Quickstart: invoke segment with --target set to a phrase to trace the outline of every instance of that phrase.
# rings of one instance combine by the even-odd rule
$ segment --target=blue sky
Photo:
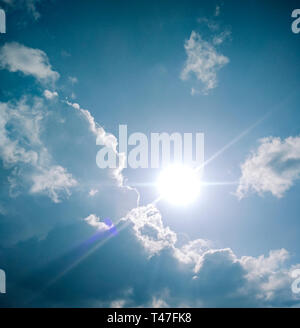
[[[292,12],[297,6],[297,1],[178,1],[71,1],[1,0],[0,5],[6,12],[7,34],[0,34],[0,155],[1,159],[0,220],[0,266],[7,274],[7,294],[0,294],[0,306],[46,306],[104,307],[115,306],[180,306],[203,307],[234,306],[299,306],[299,295],[291,292],[292,272],[300,267],[299,222],[299,196],[300,152],[299,117],[300,35],[291,32]],[[205,136],[205,160],[217,155],[205,167],[203,180],[209,184],[203,186],[199,199],[188,207],[173,206],[163,201],[153,204],[158,195],[154,183],[160,171],[153,169],[124,169],[115,176],[108,170],[100,170],[96,164],[96,137],[103,132],[103,140],[111,140],[116,147],[119,124],[127,124],[129,133],[140,132],[149,135],[153,132],[203,132]],[[142,200],[137,205],[137,192]]]

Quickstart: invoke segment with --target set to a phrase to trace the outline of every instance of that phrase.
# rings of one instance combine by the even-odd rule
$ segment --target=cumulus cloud
[[[135,208],[130,211],[125,218],[121,219],[133,223],[133,229],[137,238],[142,244],[147,251],[150,256],[152,256],[160,251],[166,247],[173,248],[177,240],[176,234],[168,227],[164,227],[162,220],[162,216],[158,210],[152,203],[148,205]]]
[[[58,93],[55,91],[52,92],[52,91],[46,89],[43,94],[45,98],[50,100],[54,99],[58,97]]]
[[[122,172],[125,167],[126,158],[126,154],[118,152],[117,148],[118,144],[118,140],[113,134],[109,133],[101,126],[97,123],[91,113],[87,110],[82,108],[78,103],[74,103],[67,100],[66,99],[65,103],[79,112],[82,116],[88,123],[90,131],[96,136],[96,144],[99,145],[104,146],[111,150],[115,156],[118,163],[116,168],[110,170],[112,176],[115,180],[117,182],[118,186],[134,192],[137,196],[137,200],[136,204],[138,207],[140,199],[140,195],[139,191],[135,188],[125,183],[124,180],[125,180]]]
[[[201,239],[193,240],[183,245],[178,245],[177,234],[168,227],[164,226],[160,211],[152,204],[131,210],[123,220],[131,223],[132,230],[136,238],[146,251],[150,258],[169,255],[181,265],[179,270],[188,270],[190,278],[185,287],[194,289],[199,298],[192,299],[181,299],[175,306],[182,306],[183,302],[186,306],[215,306],[219,305],[224,306],[228,300],[230,302],[225,306],[265,306],[281,304],[290,305],[299,302],[296,294],[291,293],[292,273],[296,266],[289,267],[285,264],[290,255],[285,249],[271,250],[267,256],[261,255],[257,257],[247,256],[238,257],[230,248],[219,249],[214,247],[212,242]],[[153,296],[152,304],[168,305],[172,300],[172,288],[165,286],[171,292],[169,296],[162,297]]]
[[[237,191],[238,198],[242,198],[250,191],[254,191],[261,195],[266,192],[270,192],[275,196],[279,198],[283,196],[285,192],[289,189],[300,176],[300,137],[289,137],[283,140],[278,137],[268,137],[260,140],[260,144],[257,150],[253,151],[243,164],[241,166],[242,175],[239,181],[239,185]]]
[[[197,272],[201,266],[204,254],[211,249],[211,242],[203,239],[196,239],[178,247],[178,240],[177,235],[173,230],[168,227],[164,226],[162,216],[160,212],[153,203],[145,206],[140,206],[131,210],[121,221],[132,222],[132,228],[137,238],[145,249],[150,257],[153,256],[166,248],[170,250],[174,257],[180,262],[191,265],[194,272]]]
[[[54,165],[44,170],[43,169],[41,173],[37,173],[32,176],[33,184],[30,190],[33,193],[37,193],[46,192],[52,200],[56,203],[60,201],[59,194],[63,191],[69,195],[70,193],[69,189],[74,186],[76,186],[77,182],[72,176],[66,169],[58,165]]]
[[[278,303],[282,302],[282,303],[286,302],[287,305],[294,302],[298,299],[297,295],[291,293],[291,286],[293,281],[292,277],[292,273],[295,267],[295,266],[288,267],[285,264],[287,260],[290,256],[287,250],[283,249],[276,250],[271,250],[267,256],[261,255],[257,257],[244,256],[239,260],[241,264],[246,271],[246,276],[248,285],[244,287],[244,292],[249,293],[249,289],[255,289],[257,299],[272,303],[273,302]]]
[[[132,209],[118,224],[120,240],[112,238],[110,246],[95,248],[97,252],[91,261],[84,261],[83,265],[99,263],[101,258],[101,265],[84,270],[72,272],[75,277],[79,299],[86,297],[98,298],[107,293],[103,304],[120,307],[127,305],[146,305],[163,307],[174,306],[212,306],[291,305],[300,300],[289,291],[292,280],[291,270],[295,268],[285,265],[289,255],[285,249],[273,250],[267,255],[238,257],[230,248],[218,249],[209,241],[199,238],[179,246],[177,235],[171,228],[164,225],[161,213],[153,203]],[[17,175],[22,174],[22,170],[15,170],[21,164],[25,164],[33,169],[30,173],[31,184],[30,193],[45,193],[55,202],[60,201],[61,193],[70,194],[70,189],[78,183],[63,166],[53,164],[51,157],[41,138],[41,123],[45,116],[43,99],[36,98],[30,105],[28,99],[24,98],[16,104],[10,103],[0,103],[0,155],[5,166],[14,170],[11,183],[15,189]],[[252,186],[273,166],[292,181],[299,176],[299,150],[297,138],[277,140],[274,147],[274,140],[264,139],[261,145],[268,145],[263,149],[259,150],[248,159],[254,168],[262,166],[267,167],[258,178],[254,174],[249,183],[247,179],[241,180],[241,184],[246,181],[246,190],[253,187],[256,191],[270,191],[276,195],[280,195],[292,184],[286,184],[279,194],[274,193],[280,183],[275,184],[276,188],[270,187],[270,183],[265,182],[263,190],[257,190]],[[218,44],[224,41],[205,42],[197,33],[193,32],[186,44],[188,58],[182,78],[187,78],[192,72],[204,84],[206,89],[212,89],[217,83],[216,71],[228,62],[227,58],[217,53],[213,44]],[[73,251],[74,241],[80,236],[84,241],[89,240],[83,227],[79,225],[79,233],[72,231],[73,227],[62,228],[58,234],[49,234],[44,240],[25,243],[13,250],[7,250],[8,266],[20,263],[10,258],[20,258],[19,254],[27,244],[31,252],[34,242],[41,255],[40,246],[45,246],[44,251],[47,255],[55,249],[53,240],[60,246],[65,242],[66,232],[75,235],[70,238]],[[100,143],[114,150],[117,156],[121,156],[117,151],[117,139],[97,124],[89,111],[84,109],[77,103],[66,103],[80,113],[88,123],[90,130]],[[111,227],[104,222],[94,213],[83,219],[86,224],[100,231],[108,231]],[[49,79],[27,67],[27,73],[11,63],[5,67],[12,71],[21,71],[25,74],[30,74],[40,80]],[[43,297],[60,297],[75,296],[71,293],[64,293],[55,291],[55,293],[44,293]],[[123,184],[122,166],[113,172],[118,181]],[[59,95],[45,89],[44,96],[51,100]],[[27,268],[43,277],[38,270],[33,270],[34,265],[23,265],[22,261],[22,269]],[[31,279],[25,283],[31,287],[39,283],[40,279]],[[81,278],[82,283],[78,285],[77,273],[85,272],[87,276]],[[107,276],[114,290],[110,296],[108,291]],[[56,283],[55,288],[69,288],[67,284]],[[74,253],[73,252],[68,260],[74,265]],[[12,302],[18,302],[19,298],[12,294]],[[128,229],[120,229],[123,223],[128,224]],[[93,189],[89,193],[92,197],[98,190]],[[16,295],[20,294],[19,283],[17,285]],[[123,290],[128,290],[129,285],[131,292],[125,295]],[[23,261],[36,260],[31,256]],[[18,270],[10,270],[18,275]],[[19,279],[21,285],[25,279]],[[264,161],[265,153],[269,154]],[[140,249],[146,252],[147,258]],[[68,283],[72,286],[72,278]],[[52,254],[55,259],[60,257]]]
[[[40,122],[43,116],[40,110],[41,103],[37,100],[31,108],[27,105],[25,97],[18,102],[16,106],[10,103],[0,103],[0,155],[5,166],[8,167],[20,162],[24,163],[28,163],[32,165],[36,165],[38,161],[38,154],[34,147],[26,147],[26,141],[33,146],[40,147],[41,143],[39,136],[40,126]],[[13,138],[6,127],[10,124],[15,127],[16,136]]]
[[[45,52],[39,49],[30,48],[16,42],[7,43],[0,48],[0,68],[9,70],[11,72],[21,72],[25,75],[31,75],[41,82],[55,82],[59,77],[59,73],[53,70],[51,65]]]
[[[90,225],[96,228],[97,230],[102,231],[107,231],[111,229],[111,226],[107,225],[105,222],[101,221],[101,219],[94,214],[91,214],[87,217],[83,219]]]
[[[118,306],[135,307],[139,306],[182,307],[246,307],[293,306],[299,304],[299,294],[291,292],[291,286],[295,278],[292,273],[298,266],[289,266],[287,262],[289,255],[285,249],[273,250],[267,255],[238,257],[231,248],[218,249],[210,242],[202,240],[194,240],[182,245],[178,245],[175,232],[165,226],[161,220],[161,213],[152,205],[141,207],[116,224],[117,234],[113,236],[96,214],[91,214],[86,218],[67,226],[61,226],[41,240],[28,240],[5,250],[2,260],[9,270],[28,280],[18,279],[19,284],[13,284],[5,304],[16,306],[23,304],[51,280],[55,272],[60,276],[62,272],[67,272],[68,285],[65,279],[57,279],[55,285],[51,285],[42,295],[31,302],[30,306]],[[41,256],[25,256],[21,266],[18,260],[24,252]],[[140,216],[142,223],[137,222]],[[76,293],[72,292],[76,285]]]
[[[114,149],[112,150],[117,151],[117,144],[118,146],[117,138],[113,135],[109,133],[106,132],[100,125],[96,123],[94,118],[88,110],[81,108],[81,106],[77,103],[72,103],[67,101],[67,104],[80,112],[89,124],[90,131],[100,140],[102,144],[108,147]]]
[[[111,149],[119,160],[119,164],[117,168],[112,170],[112,174],[120,186],[123,186],[124,178],[122,174],[122,170],[124,169],[125,159],[124,154],[118,153],[117,149],[118,143],[117,138],[112,134],[105,131],[103,127],[102,127],[96,122],[94,118],[88,110],[82,108],[78,103],[73,103],[66,100],[66,104],[79,111],[84,118],[88,122],[90,131],[96,136],[96,142],[98,145],[102,145]],[[126,187],[130,189],[130,187]]]
[[[17,102],[0,103],[0,156],[4,166],[8,169],[13,169],[9,178],[11,195],[17,195],[18,180],[22,179],[31,182],[30,193],[46,193],[55,202],[59,201],[59,195],[63,192],[70,195],[69,189],[78,183],[67,170],[61,166],[53,164],[51,157],[41,138],[42,122],[46,115],[45,111],[43,110],[44,106],[43,99],[39,98],[29,99],[28,97],[24,97]]]
[[[284,263],[289,257],[289,253],[284,249],[278,250],[271,250],[268,256],[262,255],[256,258],[248,256],[244,256],[241,258],[241,262],[246,269],[249,273],[249,277],[252,279],[256,277],[262,277],[262,276],[273,272],[280,268],[280,265]]]
[[[296,266],[288,267],[285,262],[289,259],[289,254],[286,249],[271,250],[267,256],[261,255],[257,257],[245,256],[238,258],[230,248],[224,249],[214,249],[211,243],[205,240],[197,239],[179,247],[175,245],[176,237],[176,233],[168,229],[168,234],[173,234],[172,243],[166,237],[167,243],[159,243],[165,247],[172,247],[172,255],[180,262],[186,264],[193,263],[193,268],[195,284],[202,288],[206,286],[218,288],[218,284],[223,290],[229,284],[228,296],[238,299],[246,298],[248,301],[252,298],[265,306],[272,304],[291,304],[299,302],[297,295],[291,293],[292,273]],[[145,236],[141,228],[138,232],[135,230],[138,240],[142,241],[143,245],[148,247],[144,240]],[[162,231],[165,229],[160,223],[155,225]],[[201,301],[205,305],[205,298]],[[160,251],[164,248],[160,247]]]
[[[179,261],[184,263],[187,264],[193,264],[193,270],[195,273],[198,272],[202,264],[203,260],[203,255],[208,251],[211,249],[211,242],[203,239],[196,239],[185,244],[180,247],[174,247],[174,255]]]
[[[202,91],[206,93],[217,86],[217,71],[227,64],[229,62],[229,58],[217,52],[216,45],[221,43],[220,40],[215,43],[204,40],[201,35],[194,31],[191,32],[190,38],[186,41],[184,46],[187,55],[187,59],[183,69],[181,73],[181,80],[187,80],[191,75],[195,75],[196,79],[202,82],[203,86],[204,86]],[[194,87],[192,90],[192,94],[198,92]]]

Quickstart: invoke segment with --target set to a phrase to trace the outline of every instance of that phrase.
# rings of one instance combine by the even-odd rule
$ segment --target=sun
[[[200,192],[201,182],[200,177],[198,172],[192,168],[188,166],[182,165],[172,165],[163,170],[159,176],[156,184],[161,198],[175,205],[186,205],[191,203],[196,200]]]

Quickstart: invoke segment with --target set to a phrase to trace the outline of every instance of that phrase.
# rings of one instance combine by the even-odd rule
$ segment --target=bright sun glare
[[[182,165],[172,165],[162,171],[157,181],[157,187],[161,197],[171,203],[177,205],[186,205],[194,201],[197,197],[199,195],[201,183],[199,174],[195,170],[190,167]]]

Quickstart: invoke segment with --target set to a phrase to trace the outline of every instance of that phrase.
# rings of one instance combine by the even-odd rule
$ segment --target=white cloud
[[[42,118],[42,114],[39,110],[39,103],[37,102],[33,105],[32,112],[26,102],[27,100],[23,99],[15,106],[9,103],[0,103],[0,155],[6,168],[20,162],[36,165],[39,157],[37,151],[32,148],[26,146],[26,139],[31,144],[38,147],[40,146],[39,134],[40,126],[40,122]],[[12,138],[7,128],[8,123],[16,127],[16,137]]]
[[[69,188],[74,187],[77,183],[77,182],[67,170],[61,166],[55,165],[56,166],[51,166],[39,173],[37,173],[32,176],[33,184],[30,190],[31,193],[39,193],[46,192],[53,201],[53,202],[58,203],[60,200],[59,195],[61,191],[62,191],[69,195],[70,193]]]
[[[153,297],[151,305],[151,307],[156,308],[168,308],[169,306],[163,299],[159,298]]]
[[[180,262],[191,265],[194,272],[199,271],[203,260],[203,256],[208,252],[211,251],[211,242],[203,239],[196,239],[181,246],[177,246],[177,234],[168,227],[164,226],[161,213],[153,204],[149,204],[146,206],[141,206],[131,210],[122,221],[128,221],[132,223],[132,228],[137,238],[141,243],[149,255],[150,257],[158,253],[167,247],[176,259]]]
[[[30,99],[24,97],[16,103],[9,102],[7,103],[0,103],[0,156],[5,167],[12,170],[9,180],[10,186],[10,194],[14,196],[18,195],[18,181],[21,179],[31,183],[30,192],[35,193],[46,193],[55,202],[59,202],[59,196],[62,191],[69,195],[69,189],[76,185],[76,181],[66,169],[58,165],[52,163],[51,157],[40,136],[42,128],[41,123],[47,113],[43,110],[44,106],[43,99],[39,98]]]
[[[132,223],[132,228],[137,238],[148,253],[150,257],[158,253],[165,248],[170,249],[174,257],[179,261],[186,264],[190,264],[195,272],[200,268],[203,255],[207,252],[211,250],[211,242],[203,239],[197,239],[178,247],[177,244],[177,234],[168,227],[164,226],[161,213],[154,204],[148,204],[148,205],[135,208],[130,211],[121,221],[128,221]]]
[[[133,225],[133,229],[137,238],[142,244],[150,256],[152,256],[157,253],[161,251],[165,247],[173,248],[177,240],[176,233],[172,231],[169,227],[164,227],[161,215],[157,208],[152,204],[135,208],[130,211],[125,218],[121,219],[124,221],[130,221]]]
[[[215,16],[219,16],[221,11],[221,9],[219,5],[217,5],[215,9]]]
[[[89,192],[89,196],[93,197],[94,196],[99,192],[98,189],[91,189]]]
[[[208,241],[203,239],[196,239],[194,240],[189,242],[181,247],[175,247],[174,250],[174,255],[179,261],[184,263],[187,264],[192,264],[194,272],[200,271],[199,270],[202,264],[203,256],[205,253],[211,249],[211,242]]]
[[[266,192],[270,192],[277,197],[282,197],[287,190],[294,184],[295,180],[299,179],[300,173],[300,137],[289,137],[283,140],[277,137],[268,137],[260,140],[260,144],[257,150],[252,153],[241,166],[242,175],[239,181],[239,185],[237,191],[238,198],[242,198],[251,190],[261,194]]]
[[[55,91],[51,92],[51,91],[46,89],[43,94],[45,98],[51,100],[57,97],[58,97],[58,93]]]
[[[139,204],[140,196],[139,191],[135,188],[128,185],[124,183],[124,177],[122,173],[125,166],[126,154],[117,152],[118,141],[116,137],[112,134],[105,131],[104,128],[97,123],[94,118],[88,110],[84,109],[77,103],[73,103],[67,100],[66,99],[65,103],[79,112],[84,118],[88,123],[90,131],[96,136],[96,145],[102,145],[106,147],[111,149],[114,153],[118,161],[118,166],[114,169],[110,169],[111,174],[113,178],[117,181],[119,187],[125,188],[136,193],[137,199],[137,207]]]
[[[252,280],[256,277],[261,277],[267,274],[269,274],[277,270],[289,257],[289,253],[284,249],[278,250],[272,250],[269,252],[269,256],[265,257],[264,255],[258,256],[257,258],[249,256],[244,256],[240,259],[243,266],[249,273],[249,276]]]
[[[192,31],[190,38],[185,42],[185,50],[187,55],[187,59],[185,65],[181,74],[181,79],[186,80],[193,74],[196,76],[197,80],[199,80],[204,84],[203,92],[206,93],[217,86],[217,71],[229,62],[229,59],[225,56],[218,53],[213,42],[204,41],[201,36],[196,32]],[[197,91],[193,87],[192,95]]]
[[[89,111],[82,108],[80,106],[78,103],[71,103],[67,102],[67,104],[80,111],[83,116],[87,121],[89,124],[90,131],[93,132],[96,137],[100,139],[102,144],[113,149],[115,152],[117,149],[118,142],[117,139],[114,135],[106,132],[100,125],[95,122],[94,118]]]
[[[126,302],[126,300],[121,299],[119,300],[115,300],[110,303],[110,307],[113,308],[123,308],[125,306]]]
[[[248,289],[251,288],[256,288],[257,298],[267,301],[275,300],[280,301],[278,298],[282,298],[281,301],[297,299],[296,295],[291,296],[291,285],[293,280],[291,273],[295,267],[286,268],[285,263],[289,257],[289,253],[284,249],[277,250],[271,250],[266,258],[263,254],[257,257],[243,256],[239,261],[248,274],[246,276],[249,283]]]
[[[108,231],[111,227],[112,226],[108,226],[105,222],[100,221],[102,220],[94,214],[91,214],[87,217],[83,219],[90,225],[96,228],[97,230],[102,231]]]
[[[160,212],[153,204],[131,210],[122,221],[126,220],[132,223],[132,230],[138,240],[150,256],[171,256],[181,264],[179,271],[190,272],[190,282],[184,282],[199,291],[199,299],[193,299],[192,304],[202,304],[208,306],[224,305],[228,300],[236,306],[242,301],[246,304],[265,306],[280,304],[293,304],[299,301],[299,296],[291,293],[291,285],[293,281],[291,272],[299,265],[289,267],[285,264],[290,255],[285,249],[271,250],[267,256],[261,255],[257,257],[247,256],[238,257],[230,248],[218,249],[213,248],[213,244],[207,240],[199,239],[193,240],[183,245],[178,246],[176,233],[169,228],[164,226]],[[152,306],[167,306],[172,299],[166,295],[162,298],[152,297]],[[181,304],[190,304],[186,300],[180,299]],[[169,249],[167,253],[161,251]],[[201,296],[200,290],[204,291]]]
[[[6,43],[0,50],[0,68],[9,70],[11,72],[21,72],[25,75],[31,75],[41,82],[55,82],[59,77],[59,73],[55,72],[50,64],[46,53],[41,50],[37,49],[30,48],[15,42],[10,43]]]
[[[103,127],[96,123],[94,118],[88,110],[82,108],[78,103],[73,103],[66,100],[66,104],[70,106],[79,111],[84,118],[88,122],[90,131],[96,136],[97,143],[112,149],[116,155],[119,159],[119,164],[118,168],[112,170],[112,175],[118,181],[119,186],[123,186],[124,178],[122,172],[124,165],[125,160],[124,155],[117,152],[117,148],[118,142],[116,137],[112,134],[105,131]],[[130,187],[126,187],[130,189]]]

